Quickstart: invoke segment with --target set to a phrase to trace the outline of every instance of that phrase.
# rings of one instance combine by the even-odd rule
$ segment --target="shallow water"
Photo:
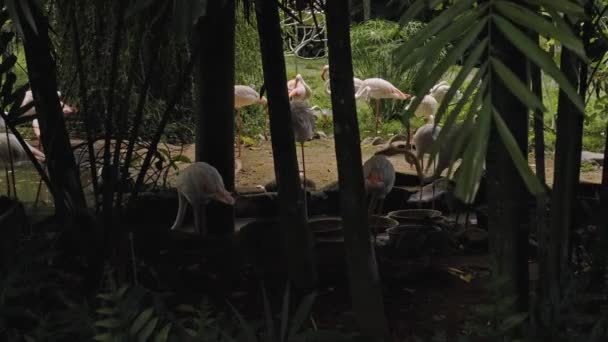
[[[15,167],[14,174],[15,187],[12,186],[13,178],[11,170],[0,167],[0,195],[8,196],[10,192],[11,197],[15,197],[13,193],[16,190],[16,197],[28,208],[38,207],[39,208],[54,208],[52,195],[46,185],[41,179],[35,168],[31,165],[23,165],[25,166]],[[92,203],[93,197],[91,186],[85,187],[85,194],[89,205]],[[82,184],[86,185],[90,183],[90,176],[85,172],[81,176],[81,180]]]

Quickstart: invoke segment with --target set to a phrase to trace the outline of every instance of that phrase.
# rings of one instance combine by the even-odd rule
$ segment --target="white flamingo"
[[[190,204],[193,209],[195,229],[203,236],[207,234],[205,212],[207,202],[214,200],[230,205],[234,205],[235,201],[231,194],[226,190],[221,176],[216,168],[204,162],[198,162],[192,164],[182,171],[181,171],[176,180],[175,184],[178,194],[179,205],[175,223],[170,229],[174,230],[181,227],[186,211],[187,204]]]
[[[235,106],[237,122],[237,135],[238,157],[241,157],[241,145],[242,123],[242,117],[240,111],[241,108],[252,105],[257,104],[262,104],[265,109],[267,105],[267,101],[265,97],[260,97],[259,93],[252,88],[248,86],[242,85],[235,85],[234,92],[235,90]]]

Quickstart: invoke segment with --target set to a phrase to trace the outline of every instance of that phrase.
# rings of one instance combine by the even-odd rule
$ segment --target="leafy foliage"
[[[580,39],[568,27],[558,12],[571,16],[579,16],[583,11],[578,3],[566,0],[552,2],[537,0],[528,1],[544,8],[551,21],[521,4],[508,1],[494,0],[479,2],[472,0],[460,0],[455,2],[430,22],[409,41],[400,46],[397,56],[402,68],[414,67],[421,63],[419,74],[414,83],[417,97],[413,102],[406,117],[410,117],[421,101],[422,96],[438,81],[451,66],[465,55],[462,68],[440,107],[436,118],[438,122],[446,116],[447,106],[466,79],[481,72],[479,83],[470,85],[459,104],[471,101],[479,104],[479,112],[470,111],[465,119],[477,117],[474,121],[471,140],[459,147],[464,153],[463,170],[458,176],[456,195],[468,201],[473,199],[484,162],[485,150],[491,125],[497,125],[503,142],[513,158],[518,170],[532,193],[538,194],[544,191],[539,181],[532,173],[509,131],[495,119],[499,116],[493,106],[492,97],[493,76],[498,77],[517,98],[529,108],[545,109],[541,101],[494,54],[491,38],[494,31],[499,31],[529,59],[555,80],[560,88],[577,107],[584,111],[584,103],[549,54],[540,48],[537,43],[530,39],[526,30],[542,34],[559,41],[582,58],[587,59]],[[433,3],[421,0],[413,4],[403,16],[402,23],[406,23]],[[447,131],[454,123],[454,119],[465,106],[458,105],[449,112],[443,131]],[[435,60],[440,57],[445,43],[453,44],[441,62],[436,65]],[[441,145],[445,135],[441,134],[435,145]],[[432,37],[432,41],[425,45],[420,44]],[[480,66],[474,71],[474,65]]]

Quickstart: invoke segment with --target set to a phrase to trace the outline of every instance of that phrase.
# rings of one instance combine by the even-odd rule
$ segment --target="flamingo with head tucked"
[[[290,99],[300,101],[306,101],[311,97],[312,93],[311,89],[304,80],[301,74],[297,74],[295,79],[288,81],[287,85],[288,89],[288,94]]]
[[[363,81],[360,88],[355,95],[356,100],[362,98],[366,99],[372,98],[376,100],[376,108],[375,112],[376,122],[376,132],[378,131],[380,120],[380,99],[391,99],[406,100],[412,97],[409,95],[402,92],[388,81],[380,78],[370,78]]]

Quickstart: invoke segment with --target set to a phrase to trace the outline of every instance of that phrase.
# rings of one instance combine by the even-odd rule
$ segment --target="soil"
[[[242,168],[236,178],[237,190],[244,191],[252,190],[257,186],[266,184],[274,179],[274,170],[271,143],[263,141],[256,145],[243,148],[241,159]],[[332,138],[326,138],[306,142],[305,147],[305,157],[307,178],[315,182],[318,189],[337,181],[337,168],[334,142]],[[581,170],[581,181],[601,184],[601,167],[595,166]],[[397,155],[389,158],[393,163],[397,171],[410,174],[415,174],[415,169],[410,167],[405,161],[403,156]],[[546,153],[546,169],[547,181],[550,186],[553,180],[553,153]],[[374,154],[381,146],[362,145],[362,163]],[[185,148],[185,155],[194,161],[194,145]],[[534,157],[531,153],[529,157],[530,166],[534,171]],[[298,158],[301,166],[301,155],[299,146],[296,147]]]

